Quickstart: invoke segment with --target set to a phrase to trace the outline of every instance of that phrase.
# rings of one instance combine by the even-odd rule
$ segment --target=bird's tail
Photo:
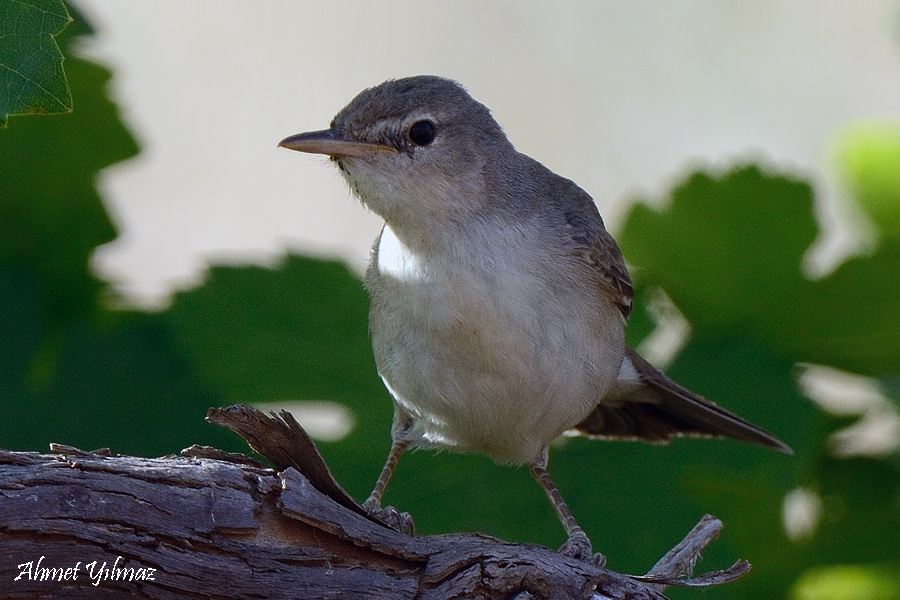
[[[792,453],[791,448],[771,434],[729,411],[681,386],[659,371],[631,348],[627,348],[616,383],[590,415],[574,428],[575,432],[591,437],[622,439],[637,439],[652,442],[665,442],[670,438],[679,436],[726,437],[771,448],[786,453]]]

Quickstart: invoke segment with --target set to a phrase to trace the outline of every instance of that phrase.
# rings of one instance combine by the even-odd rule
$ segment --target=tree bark
[[[535,545],[513,544],[481,534],[414,536],[393,530],[369,514],[336,483],[311,440],[287,412],[269,417],[245,405],[211,410],[207,419],[236,431],[276,466],[273,470],[248,457],[204,447],[191,447],[180,455],[148,459],[51,445],[52,454],[0,451],[0,598],[234,598],[387,598],[391,599],[508,598],[661,600],[668,585],[704,587],[732,581],[750,570],[747,562],[693,579],[685,578],[701,550],[719,534],[721,523],[708,515],[644,577],[621,575]]]

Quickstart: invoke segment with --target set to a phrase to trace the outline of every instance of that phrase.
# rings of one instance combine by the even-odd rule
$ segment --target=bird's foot
[[[368,513],[390,527],[402,533],[406,533],[411,535],[415,535],[415,525],[412,516],[406,512],[401,512],[392,506],[383,507],[376,501],[369,499],[362,505]]]
[[[580,530],[574,532],[560,548],[559,552],[565,556],[589,563],[599,568],[605,567],[606,562],[606,558],[602,553],[592,553],[592,545],[589,539],[585,533]]]

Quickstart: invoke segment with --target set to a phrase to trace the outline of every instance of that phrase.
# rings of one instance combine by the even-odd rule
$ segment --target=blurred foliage
[[[120,452],[157,454],[173,452],[192,443],[226,443],[239,448],[231,436],[204,425],[202,419],[207,407],[221,403],[221,398],[199,380],[194,366],[173,348],[172,334],[163,318],[157,315],[112,311],[103,305],[108,286],[91,273],[88,260],[96,247],[115,238],[116,232],[95,188],[99,170],[137,154],[137,144],[119,118],[117,109],[106,94],[109,70],[70,53],[75,38],[92,30],[73,10],[77,20],[57,38],[69,58],[66,62],[70,88],[78,101],[78,110],[69,114],[24,118],[0,133],[0,164],[4,165],[0,186],[0,393],[0,446],[22,450],[46,450],[48,442],[63,442],[87,448],[109,446]]]
[[[848,124],[832,140],[831,149],[844,182],[850,193],[855,197],[882,235],[895,238],[900,236],[900,206],[896,203],[900,194],[900,121],[889,121],[885,120],[867,121]]]
[[[63,56],[53,36],[59,34],[72,20],[62,0],[0,0],[0,128],[6,127],[8,115],[44,113],[66,113],[72,111],[72,99],[63,68]]]
[[[900,239],[886,235],[872,254],[851,258],[822,279],[809,280],[800,268],[818,232],[811,186],[789,175],[746,165],[723,173],[694,173],[677,186],[661,209],[638,203],[632,210],[619,237],[635,276],[638,302],[629,330],[630,342],[638,345],[656,326],[649,300],[666,295],[692,326],[690,337],[668,370],[673,377],[779,435],[797,451],[793,457],[728,441],[679,440],[666,447],[565,438],[553,450],[550,469],[577,517],[615,570],[643,573],[707,511],[721,517],[726,525],[723,537],[706,552],[703,569],[725,567],[740,556],[754,563],[754,573],[737,583],[703,593],[706,598],[824,598],[823,586],[854,590],[896,590],[900,568],[900,461],[897,456],[837,458],[829,453],[828,437],[850,421],[826,414],[801,395],[797,383],[797,363],[814,362],[877,378],[894,400],[900,391]],[[326,400],[343,403],[355,414],[357,426],[345,439],[320,445],[337,478],[359,499],[367,496],[389,448],[390,400],[375,371],[368,343],[365,293],[360,281],[339,263],[290,256],[277,268],[214,266],[203,286],[178,294],[169,310],[155,314],[109,309],[111,290],[88,269],[91,251],[117,235],[93,185],[101,168],[133,156],[138,149],[105,92],[109,71],[70,54],[72,36],[90,31],[78,21],[59,36],[77,109],[73,114],[22,120],[0,135],[0,160],[5,167],[0,183],[0,417],[0,447],[43,451],[51,441],[141,455],[170,453],[195,442],[243,451],[241,441],[202,422],[207,407],[238,402]],[[497,466],[484,457],[414,452],[402,459],[386,500],[414,515],[421,533],[478,530],[512,540],[559,545],[565,535],[528,470]],[[822,498],[821,517],[805,536],[791,540],[781,521],[785,495],[801,486]],[[671,590],[673,598],[696,597],[697,591]],[[896,195],[879,205],[900,206]]]
[[[795,584],[791,598],[795,600],[895,600],[900,597],[900,572],[895,568],[891,568],[877,565],[840,565],[815,568],[804,574]]]
[[[801,264],[818,231],[814,218],[811,187],[800,181],[749,165],[720,175],[697,172],[676,188],[664,211],[637,204],[631,212],[619,240],[641,286],[661,287],[691,325],[691,337],[669,372],[681,381],[781,435],[798,453],[787,461],[768,456],[751,471],[746,454],[728,462],[737,471],[719,475],[702,468],[702,460],[693,462],[693,473],[679,480],[683,488],[727,524],[725,538],[735,554],[752,560],[757,574],[712,594],[723,597],[782,597],[798,573],[816,565],[878,560],[900,564],[900,471],[896,457],[837,459],[828,454],[827,437],[847,423],[819,412],[797,393],[794,365],[812,362],[888,380],[900,373],[900,245],[886,238],[874,254],[849,259],[826,277],[813,281],[802,275]],[[780,521],[780,505],[786,493],[799,485],[816,491],[823,500],[823,513],[813,536],[795,543],[786,539]]]

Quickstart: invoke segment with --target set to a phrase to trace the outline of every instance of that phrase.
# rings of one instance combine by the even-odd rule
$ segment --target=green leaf
[[[884,239],[874,254],[850,259],[823,280],[799,282],[788,294],[779,338],[780,346],[796,354],[798,361],[814,362],[873,377],[900,377],[900,251],[900,238]]]
[[[817,229],[812,210],[813,197],[810,185],[785,177],[769,176],[754,165],[733,170],[718,178],[698,172],[673,191],[671,204],[665,212],[642,205],[634,206],[619,240],[627,259],[637,278],[662,287],[692,325],[722,331],[744,328],[764,334],[776,327],[787,302],[788,294],[802,278],[801,267],[802,257],[816,236]]]
[[[0,0],[0,127],[6,127],[7,115],[45,113],[50,114],[72,112],[72,98],[63,68],[63,55],[54,37],[60,33],[72,20],[62,0]]]
[[[211,269],[205,284],[196,289],[178,294],[166,315],[179,342],[208,382],[219,389],[230,402],[264,402],[288,399],[323,399],[354,403],[369,395],[382,396],[381,384],[376,375],[367,330],[367,298],[361,281],[341,263],[291,255],[278,268],[217,266]]]
[[[280,402],[302,400],[326,400],[343,404],[354,417],[357,427],[341,442],[321,443],[322,451],[342,485],[362,499],[369,493],[390,446],[391,401],[376,372],[368,334],[368,302],[361,280],[340,263],[289,255],[277,268],[217,266],[211,269],[205,285],[177,295],[165,317],[181,354],[186,357],[200,377],[227,402]]]
[[[0,363],[0,447],[22,450],[46,451],[49,442],[60,442],[84,448],[109,447],[118,452],[149,456],[172,453],[193,443],[217,444],[238,451],[247,447],[234,436],[203,421],[207,408],[225,403],[223,399],[201,380],[190,362],[179,355],[165,320],[157,315],[117,313],[76,320],[64,328],[48,331],[40,305],[42,277],[32,270],[0,271],[0,339],[4,340],[4,358]],[[41,378],[34,378],[35,364],[40,364]]]
[[[820,363],[862,374],[882,377],[900,373],[900,288],[896,283],[900,265],[900,240],[886,238],[874,255],[854,258],[823,279],[811,281],[802,274],[802,259],[817,234],[810,186],[782,175],[767,174],[755,167],[743,167],[717,178],[697,173],[674,191],[671,206],[663,211],[638,204],[630,215],[620,240],[627,259],[641,280],[663,288],[694,327],[725,333],[739,331],[762,340],[794,360]]]

